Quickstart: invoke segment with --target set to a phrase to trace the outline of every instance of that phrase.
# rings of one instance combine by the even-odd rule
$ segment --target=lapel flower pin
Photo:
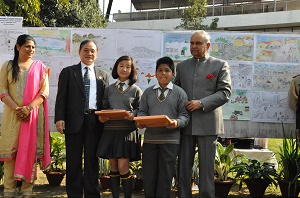
[[[212,74],[209,74],[205,77],[212,80],[212,79],[216,77]]]

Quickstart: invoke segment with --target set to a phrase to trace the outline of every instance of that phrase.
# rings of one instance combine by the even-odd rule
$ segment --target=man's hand
[[[188,101],[186,105],[187,110],[191,112],[197,110],[201,108],[200,105],[200,100],[190,100],[192,101]]]
[[[64,134],[65,126],[65,121],[61,120],[59,121],[57,121],[56,124],[56,128],[59,133]]]

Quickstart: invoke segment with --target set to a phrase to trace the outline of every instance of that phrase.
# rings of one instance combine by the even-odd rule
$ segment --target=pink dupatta
[[[18,180],[22,179],[32,184],[37,177],[36,174],[35,162],[37,158],[36,156],[36,152],[37,130],[36,132],[38,117],[38,108],[34,108],[30,114],[30,122],[21,122],[20,132],[19,137],[18,148],[14,173],[15,179]],[[44,74],[46,67],[41,61],[34,61],[31,66],[28,73],[24,90],[23,101],[23,106],[29,105],[36,97],[40,95],[40,84]],[[50,153],[49,132],[48,109],[47,99],[43,103],[45,116],[44,121],[45,119],[44,148],[44,153],[42,157],[42,166],[43,168],[47,167],[50,163]]]

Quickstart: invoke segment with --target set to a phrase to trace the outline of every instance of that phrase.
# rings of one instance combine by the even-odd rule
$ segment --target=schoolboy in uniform
[[[172,59],[168,57],[164,57],[157,60],[156,65],[156,77],[158,81],[158,84],[148,87],[143,93],[139,107],[138,116],[167,115],[172,121],[169,126],[152,128],[146,128],[144,136],[144,140],[142,152],[143,176],[145,178],[144,183],[145,197],[171,197],[171,189],[172,179],[175,174],[175,165],[179,150],[180,136],[180,128],[187,126],[189,119],[189,114],[186,109],[185,106],[188,100],[187,95],[183,89],[171,82],[175,74],[174,71],[174,63]],[[144,128],[145,126],[137,124],[138,128]]]

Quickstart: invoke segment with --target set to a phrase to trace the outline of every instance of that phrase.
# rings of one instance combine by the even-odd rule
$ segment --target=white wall
[[[250,30],[263,31],[267,29],[273,28],[274,32],[278,32],[278,29],[286,27],[290,27],[290,29],[285,29],[286,31],[291,32],[293,27],[300,27],[300,10],[296,10],[292,11],[273,12],[253,14],[234,15],[230,15],[218,16],[219,20],[218,25],[218,30],[230,30],[237,31]],[[108,24],[108,28],[117,29],[141,29],[164,30],[174,30],[174,28],[180,24],[181,19],[167,19],[163,20],[151,20],[135,21],[117,22],[113,22]],[[210,24],[213,18],[217,17],[208,17],[204,20],[204,24]]]

